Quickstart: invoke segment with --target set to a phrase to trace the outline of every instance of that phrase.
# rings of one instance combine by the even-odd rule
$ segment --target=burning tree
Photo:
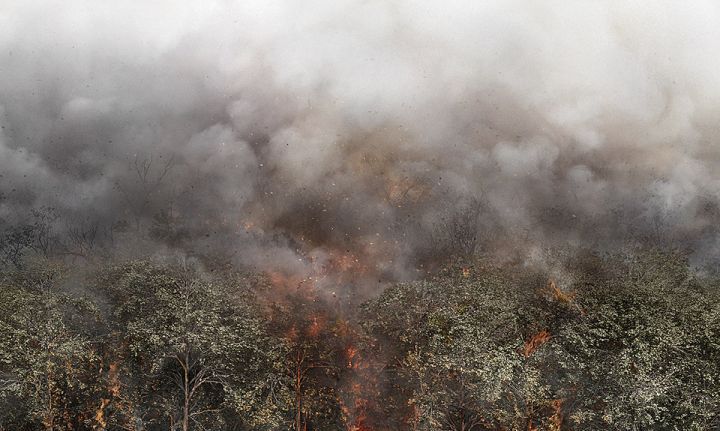
[[[604,256],[581,256],[571,262],[577,273],[572,287],[576,293],[574,300],[583,312],[558,327],[553,356],[548,359],[559,365],[558,376],[570,376],[557,391],[567,406],[564,415],[570,428],[580,430],[605,429],[717,429],[720,424],[720,379],[720,302],[717,279],[701,279],[691,270],[686,257],[680,254],[652,251]]]
[[[428,430],[493,430],[497,429],[557,431],[563,429],[714,429],[720,422],[716,412],[720,396],[717,341],[720,325],[716,279],[702,282],[689,269],[686,259],[674,254],[636,252],[629,255],[575,257],[561,287],[556,281],[547,282],[547,273],[524,274],[516,267],[491,269],[474,267],[467,272],[456,268],[427,281],[401,284],[392,287],[366,306],[366,326],[385,350],[388,361],[387,381],[393,384],[394,406],[410,406],[399,429]]]
[[[409,430],[468,431],[504,430],[543,431],[613,429],[716,429],[720,423],[720,343],[718,279],[694,273],[682,254],[633,252],[625,255],[575,255],[562,273],[554,274],[515,266],[451,265],[425,280],[396,284],[363,306],[360,315],[346,315],[348,306],[324,299],[322,289],[306,279],[270,277],[268,290],[260,300],[256,274],[206,273],[191,265],[170,265],[141,261],[106,266],[90,279],[79,273],[65,277],[67,268],[54,262],[25,260],[19,269],[9,262],[0,272],[0,430],[217,430],[372,431]],[[78,292],[94,292],[91,298]]]
[[[270,313],[272,332],[284,342],[283,366],[285,378],[285,407],[288,417],[287,421],[289,428],[298,431],[333,429],[342,428],[342,420],[337,391],[341,368],[343,351],[338,335],[340,321],[331,313],[329,308],[316,298],[310,298],[300,294],[295,294],[287,297],[283,303],[275,303],[271,305]]]
[[[388,289],[377,299],[366,305],[366,328],[384,343],[390,363],[389,370],[397,394],[406,393],[405,429],[420,430],[474,431],[494,429],[521,429],[528,426],[528,410],[544,403],[549,395],[538,370],[526,362],[520,351],[523,341],[522,328],[518,312],[522,305],[513,280],[496,271],[485,271],[471,278],[468,271],[458,272],[457,276],[439,277],[434,280],[396,285]]]

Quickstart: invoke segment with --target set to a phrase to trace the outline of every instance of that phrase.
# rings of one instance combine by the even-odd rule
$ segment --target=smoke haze
[[[33,208],[50,207],[72,222],[114,227],[132,248],[142,244],[190,253],[223,252],[240,264],[298,272],[310,265],[347,265],[389,278],[411,278],[417,267],[440,255],[480,253],[503,258],[533,256],[539,249],[561,245],[604,248],[643,240],[690,248],[698,259],[716,262],[720,254],[720,146],[717,142],[720,102],[720,9],[715,2],[656,2],[651,9],[641,2],[558,1],[544,2],[291,1],[102,2],[76,1],[4,1],[0,9],[0,216],[5,224],[19,223]]]

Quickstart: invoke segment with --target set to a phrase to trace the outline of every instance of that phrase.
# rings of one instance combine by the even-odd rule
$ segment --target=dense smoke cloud
[[[704,260],[720,255],[720,145],[716,142],[720,102],[720,10],[714,2],[658,2],[650,9],[640,2],[542,2],[280,1],[97,2],[79,1],[5,2],[0,8],[0,175],[0,218],[11,225],[33,208],[52,207],[71,220],[117,227],[126,237],[143,226],[153,232],[152,243],[181,250],[225,251],[238,263],[296,271],[312,264],[352,265],[391,277],[411,277],[415,268],[435,255],[473,252],[499,256],[532,256],[537,249],[564,244],[601,248],[638,240],[691,247]],[[337,263],[338,252],[350,261]]]

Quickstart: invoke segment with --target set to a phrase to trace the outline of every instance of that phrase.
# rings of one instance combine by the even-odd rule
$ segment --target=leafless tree
[[[46,257],[51,253],[51,249],[57,243],[57,239],[53,234],[53,229],[55,222],[59,219],[59,215],[55,209],[51,207],[43,207],[32,211],[33,221],[32,225],[34,229],[34,248]]]
[[[99,238],[98,232],[100,230],[98,222],[86,222],[78,223],[74,225],[68,225],[66,231],[67,240],[66,243],[66,253],[75,256],[83,257],[87,259],[98,246]]]
[[[57,239],[53,234],[53,224],[58,217],[56,212],[51,208],[44,207],[38,209],[32,210],[28,222],[10,225],[5,228],[0,234],[0,261],[6,264],[10,264],[18,268],[22,268],[25,255],[30,252],[38,252],[47,257],[51,252],[53,247],[56,243]]]
[[[174,165],[174,157],[165,158],[163,161],[161,156],[156,159],[153,155],[142,157],[136,155],[130,164],[129,168],[134,179],[128,184],[124,184],[118,183],[117,186],[134,218],[135,226],[138,231],[140,230],[142,217],[146,215],[149,209],[161,188],[165,179],[172,169]]]

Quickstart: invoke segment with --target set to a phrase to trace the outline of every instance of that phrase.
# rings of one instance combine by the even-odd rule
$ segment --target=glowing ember
[[[358,364],[353,362],[353,359],[357,356],[358,352],[357,348],[353,346],[349,346],[346,350],[346,355],[348,359],[348,368],[357,368]]]

